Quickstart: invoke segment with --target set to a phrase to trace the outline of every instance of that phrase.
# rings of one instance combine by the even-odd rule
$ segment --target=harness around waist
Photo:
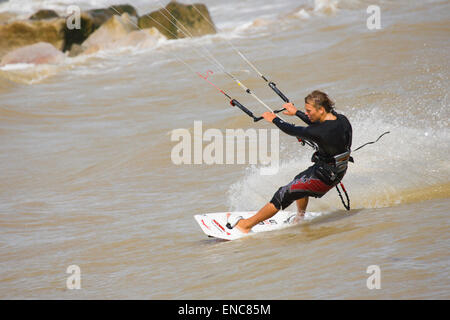
[[[314,162],[321,162],[326,164],[332,167],[336,173],[342,172],[343,171],[347,169],[348,164],[349,160],[350,162],[354,162],[353,158],[350,156],[351,152],[352,151],[348,151],[343,153],[342,153],[332,157],[326,157],[320,156],[317,152],[313,154],[312,159],[310,159]]]

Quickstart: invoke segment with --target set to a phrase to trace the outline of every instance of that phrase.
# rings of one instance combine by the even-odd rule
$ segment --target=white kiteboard
[[[257,211],[251,212],[225,212],[201,214],[193,216],[205,234],[212,237],[228,240],[233,240],[247,236],[256,233],[277,230],[282,229],[297,224],[296,218],[297,212],[280,211],[272,217],[254,226],[249,234],[244,234],[236,228],[231,229],[227,228],[228,218],[229,214],[236,217],[241,216],[244,218],[248,218],[254,215]]]

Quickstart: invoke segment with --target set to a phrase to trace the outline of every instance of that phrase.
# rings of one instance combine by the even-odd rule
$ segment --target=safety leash
[[[340,182],[340,186],[341,186],[344,193],[346,197],[347,201],[347,203],[345,203],[345,202],[342,195],[340,190],[339,189],[338,185],[336,185],[336,188],[338,192],[340,198],[342,202],[342,203],[347,210],[350,210],[350,202],[348,194],[342,182]],[[385,135],[390,133],[390,131],[387,131],[382,134],[374,141],[368,142],[360,146],[351,152],[355,152],[361,149],[367,145],[376,143],[377,142]]]
[[[345,202],[342,195],[340,190],[339,189],[339,185],[336,185],[336,188],[338,192],[340,198],[345,208],[349,211],[350,209],[350,200],[347,192],[342,182],[339,183],[342,188],[343,191],[346,197],[347,201],[347,203],[345,203]]]
[[[361,149],[367,145],[376,143],[377,142],[385,135],[390,133],[390,131],[386,131],[388,132],[385,132],[378,137],[375,141],[368,142],[360,146],[351,152],[355,152],[359,150],[360,149]]]

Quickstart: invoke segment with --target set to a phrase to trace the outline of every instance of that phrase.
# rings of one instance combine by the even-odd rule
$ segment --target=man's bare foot
[[[294,223],[298,223],[302,221],[303,220],[305,215],[305,211],[298,211],[296,216],[295,217],[293,221]]]

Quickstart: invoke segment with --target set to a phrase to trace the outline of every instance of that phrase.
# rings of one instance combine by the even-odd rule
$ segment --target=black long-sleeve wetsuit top
[[[346,117],[333,111],[333,115],[338,119],[334,120],[327,120],[321,123],[319,122],[314,123],[310,121],[306,114],[299,110],[296,115],[309,126],[306,127],[293,125],[284,121],[277,117],[272,121],[280,130],[289,135],[295,136],[313,143],[317,148],[316,154],[321,158],[326,160],[345,152],[350,151],[352,142],[352,128],[350,123]]]

